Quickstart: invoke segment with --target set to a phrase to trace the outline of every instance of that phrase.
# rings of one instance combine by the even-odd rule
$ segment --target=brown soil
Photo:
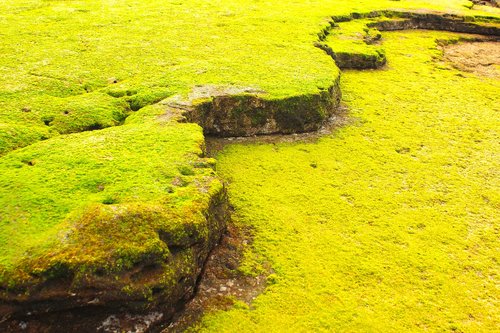
[[[500,78],[500,43],[493,41],[485,41],[483,42],[468,42],[449,45],[444,47],[444,56],[445,60],[451,63],[456,69],[478,75],[497,78]]]
[[[228,310],[234,305],[235,300],[243,302],[250,306],[252,302],[266,287],[266,275],[273,272],[269,267],[265,267],[266,273],[255,277],[242,274],[238,269],[243,257],[244,248],[253,242],[250,229],[239,228],[233,225],[229,225],[227,231],[220,244],[212,252],[207,263],[195,297],[191,301],[187,303],[183,311],[179,312],[174,318],[172,322],[162,333],[175,333],[182,332],[199,321],[204,313],[219,310]]]

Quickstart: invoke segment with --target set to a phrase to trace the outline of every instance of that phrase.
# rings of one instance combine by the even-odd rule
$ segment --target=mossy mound
[[[95,299],[94,306],[107,306],[121,302],[131,307],[146,308],[161,302],[169,304],[172,311],[176,303],[191,296],[195,282],[211,249],[220,237],[227,219],[227,203],[224,190],[213,169],[214,161],[203,157],[203,139],[201,128],[193,124],[180,124],[173,120],[162,120],[144,116],[140,125],[132,121],[128,124],[98,131],[61,136],[7,154],[1,160],[0,203],[2,207],[0,247],[2,251],[0,264],[1,316],[18,312],[56,310],[87,305]],[[161,112],[159,105],[155,111],[149,110],[152,115]]]

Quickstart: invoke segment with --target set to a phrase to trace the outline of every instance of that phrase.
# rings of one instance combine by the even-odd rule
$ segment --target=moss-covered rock
[[[141,125],[132,123],[99,131],[61,136],[9,153],[1,159],[2,174],[0,178],[1,227],[0,246],[2,256],[0,262],[0,315],[4,317],[28,312],[35,313],[87,306],[113,307],[119,304],[135,309],[148,309],[162,302],[170,315],[178,303],[189,299],[209,252],[220,238],[228,218],[227,200],[223,186],[214,173],[212,160],[204,158],[202,150],[203,138],[200,127],[193,124],[183,124],[153,116],[143,116]]]

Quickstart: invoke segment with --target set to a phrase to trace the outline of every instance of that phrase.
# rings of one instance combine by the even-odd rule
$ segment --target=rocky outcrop
[[[102,269],[91,270],[82,274],[69,266],[60,264],[38,275],[34,273],[23,283],[12,289],[4,285],[0,291],[0,330],[4,332],[16,332],[23,325],[33,331],[70,332],[95,332],[110,318],[117,320],[131,319],[130,313],[149,315],[154,311],[154,317],[163,321],[167,320],[194,295],[196,286],[210,252],[220,240],[229,218],[229,208],[225,189],[221,186],[213,192],[205,205],[193,207],[193,212],[186,212],[186,216],[197,216],[172,230],[159,228],[156,235],[168,250],[168,254],[150,252],[127,269],[106,271]],[[137,208],[123,208],[114,213],[112,223],[133,219],[145,224],[151,224],[151,219],[169,218],[153,208],[149,210],[143,207]],[[137,315],[135,320],[143,322],[145,317]]]
[[[318,89],[317,93],[294,96],[278,99],[269,98],[263,91],[247,88],[204,86],[195,87],[187,98],[175,97],[165,102],[171,113],[181,113],[185,116],[185,121],[199,124],[203,129],[206,135],[222,137],[249,136],[271,134],[285,134],[316,131],[323,123],[334,114],[340,104],[341,94],[339,84],[341,79],[337,76],[330,87],[323,89]]]
[[[374,27],[382,31],[407,30],[419,29],[448,31],[452,32],[478,34],[489,36],[500,36],[500,27],[497,25],[493,25],[482,22],[468,22],[467,18],[458,16],[441,14],[427,13],[399,13],[395,18],[399,17],[402,19],[385,20],[368,24],[368,27]]]

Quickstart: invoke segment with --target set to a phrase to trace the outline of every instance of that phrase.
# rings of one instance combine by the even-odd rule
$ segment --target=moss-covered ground
[[[0,3],[0,154],[56,135],[106,127],[120,124],[130,112],[174,94],[186,92],[196,84],[232,85],[257,88],[268,92],[270,99],[318,92],[318,88],[329,87],[337,70],[330,60],[319,50],[311,47],[318,32],[328,24],[328,15],[346,15],[352,12],[365,12],[376,9],[393,8],[411,9],[422,8],[445,11],[453,11],[468,15],[489,15],[484,7],[471,11],[465,7],[469,2],[461,0],[444,0],[439,2],[420,0],[395,2],[387,0],[369,1],[299,1],[285,4],[274,1],[255,2],[248,0],[214,2],[206,0],[184,1],[75,1],[7,0]]]
[[[174,95],[185,95],[197,85],[251,88],[274,100],[313,95],[331,86],[340,72],[330,57],[315,46],[319,34],[331,25],[331,17],[388,8],[451,12],[463,15],[499,15],[496,9],[478,6],[471,11],[466,0],[263,1],[192,0],[114,1],[5,0],[0,3],[0,286],[14,287],[41,275],[61,274],[68,270],[126,269],[148,255],[165,258],[170,250],[159,240],[158,230],[175,230],[182,239],[183,225],[201,219],[211,194],[222,187],[212,171],[213,161],[202,157],[203,135],[199,125],[176,123],[176,118],[160,117],[166,106],[157,102]],[[436,62],[435,40],[449,34],[393,34],[384,43],[390,63],[388,70],[373,72],[345,72],[343,79],[344,98],[357,122],[314,144],[235,146],[221,154],[220,172],[228,180],[238,222],[256,227],[255,251],[271,263],[276,272],[269,280],[270,286],[251,310],[242,308],[207,318],[203,325],[208,329],[291,330],[349,329],[354,330],[391,330],[415,328],[488,330],[498,324],[497,306],[494,209],[498,209],[494,143],[497,124],[498,80],[460,73]]]
[[[234,310],[207,315],[198,329],[217,332],[396,332],[419,331],[444,332],[495,332],[500,324],[499,310],[498,217],[499,212],[498,101],[499,81],[457,71],[439,62],[441,51],[437,49],[436,39],[456,39],[449,33],[415,31],[411,32],[384,33],[383,45],[387,52],[388,68],[377,71],[347,71],[342,76],[344,98],[354,122],[315,143],[240,144],[227,146],[218,156],[218,172],[229,181],[229,193],[235,208],[237,223],[255,227],[254,252],[269,261],[275,272],[269,277],[267,290],[253,302],[250,308],[240,304]],[[253,266],[255,255],[249,255],[244,266]]]
[[[371,68],[373,69],[381,67],[386,62],[385,51],[380,45],[381,32],[375,28],[370,28],[366,25],[373,20],[367,19],[355,19],[344,23],[332,23],[336,26],[329,30],[329,34],[325,38],[324,45],[328,48],[333,51],[338,65],[344,69],[355,68],[359,69],[366,68]],[[356,68],[356,65],[355,59],[358,59]]]

